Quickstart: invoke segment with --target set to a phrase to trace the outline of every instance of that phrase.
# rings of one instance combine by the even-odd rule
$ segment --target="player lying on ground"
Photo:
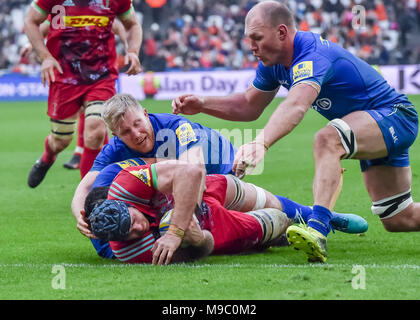
[[[283,206],[276,196],[265,190],[256,186],[242,181],[232,175],[204,175],[202,170],[191,169],[188,163],[181,163],[177,161],[166,161],[153,164],[125,167],[114,179],[107,193],[107,200],[103,201],[108,188],[95,187],[86,200],[84,216],[87,228],[86,235],[110,242],[113,253],[121,261],[135,263],[168,263],[186,235],[185,246],[190,245],[194,251],[209,254],[209,235],[197,234],[192,217],[194,210],[201,229],[210,231],[215,244],[211,254],[232,254],[266,247],[281,237],[288,226],[295,221],[282,212]],[[162,238],[169,237],[174,241],[160,241],[159,226],[161,217],[172,208],[174,210],[168,230]],[[295,204],[305,211],[311,208]],[[189,232],[195,234],[192,241]],[[290,214],[297,215],[294,209]],[[189,258],[198,258],[195,254]]]

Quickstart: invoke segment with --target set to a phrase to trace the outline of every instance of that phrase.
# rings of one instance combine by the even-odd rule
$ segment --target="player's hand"
[[[131,75],[135,75],[140,73],[141,71],[142,73],[142,67],[140,63],[138,55],[132,52],[128,52],[125,56],[125,65],[128,65],[129,67],[127,71],[126,70],[126,74]]]
[[[51,56],[44,59],[41,65],[41,81],[44,87],[46,83],[49,87],[52,82],[55,82],[55,74],[54,69],[57,69],[62,75],[63,71],[60,65],[56,59]]]
[[[170,262],[174,253],[180,245],[183,240],[179,237],[167,231],[164,236],[158,239],[155,243],[152,249],[153,255],[152,264],[154,265],[158,264],[159,265],[164,265],[162,264],[168,265]]]
[[[253,141],[253,142],[243,145],[239,148],[237,154],[236,152],[235,158],[233,164],[233,170],[236,176],[238,176],[241,180],[246,174],[250,174],[254,170],[258,163],[262,161],[265,156],[267,150],[263,143]]]
[[[190,94],[187,94],[179,96],[172,101],[172,113],[177,114],[181,113],[187,115],[194,115],[201,112],[204,105],[204,100],[201,98],[197,96]]]
[[[81,210],[79,218],[77,220],[77,228],[80,232],[80,233],[89,238],[96,239],[98,238],[94,236],[89,228],[89,226],[87,221],[85,217],[85,211],[83,210]]]

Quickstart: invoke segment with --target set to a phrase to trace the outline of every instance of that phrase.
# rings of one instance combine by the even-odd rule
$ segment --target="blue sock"
[[[313,213],[308,218],[308,227],[310,227],[318,231],[325,236],[327,236],[331,228],[330,227],[330,219],[332,218],[332,214],[330,210],[322,206],[315,205],[314,207],[313,205]]]
[[[281,203],[283,208],[283,212],[287,215],[288,218],[293,220],[294,223],[299,222],[299,214],[306,223],[308,221],[308,217],[311,215],[313,211],[311,207],[302,205],[282,196],[277,195],[275,196]]]

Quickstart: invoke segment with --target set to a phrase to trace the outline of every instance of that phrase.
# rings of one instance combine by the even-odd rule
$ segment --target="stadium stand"
[[[177,69],[187,70],[225,68],[232,69],[253,68],[257,63],[250,50],[248,42],[244,35],[244,18],[248,10],[259,1],[247,0],[221,0],[215,1],[193,0],[132,0],[144,29],[144,41],[140,57],[145,70],[158,71]],[[418,35],[420,28],[420,0],[403,0],[397,1],[385,0],[294,0],[287,2],[296,13],[296,19],[300,30],[308,30],[319,33],[328,40],[338,43],[360,57],[372,64],[409,64],[420,63],[420,39]],[[31,0],[0,0],[0,69],[24,73],[34,73],[40,71],[35,57],[21,60],[19,52],[27,43],[26,37],[22,31],[23,17]],[[123,56],[123,46],[118,42],[118,53]]]

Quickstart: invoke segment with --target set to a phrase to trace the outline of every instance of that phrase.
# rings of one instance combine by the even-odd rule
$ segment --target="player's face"
[[[150,227],[149,222],[143,214],[137,209],[133,207],[129,207],[128,209],[130,214],[131,220],[131,224],[129,233],[126,240],[130,240],[138,238],[140,238],[148,231]]]
[[[276,28],[271,27],[267,26],[260,20],[256,18],[248,19],[245,26],[245,35],[249,38],[252,52],[253,52],[254,56],[266,66],[271,66],[275,64],[279,63],[280,58],[282,50],[281,44],[277,39],[277,35]]]
[[[117,136],[131,149],[141,153],[147,153],[153,150],[155,142],[155,137],[154,133],[153,128],[149,120],[146,110],[143,112],[137,110],[131,109],[126,112],[123,120],[120,121]]]

